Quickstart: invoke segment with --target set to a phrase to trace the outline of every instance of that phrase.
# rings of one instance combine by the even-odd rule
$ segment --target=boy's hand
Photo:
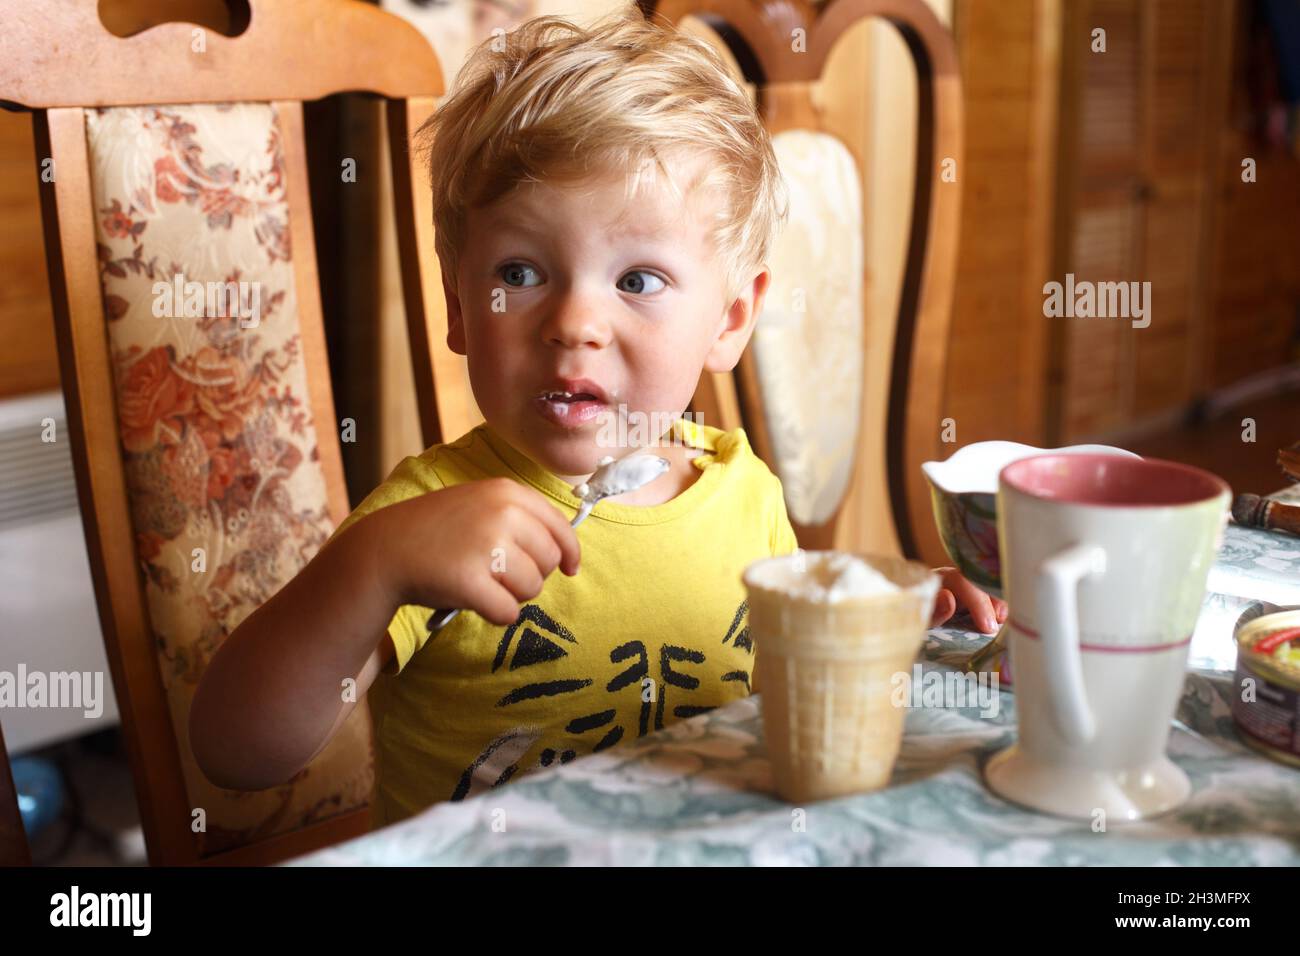
[[[399,603],[473,610],[495,624],[506,626],[516,622],[522,603],[538,595],[546,578],[558,566],[569,576],[579,573],[580,548],[576,534],[561,511],[536,490],[504,477],[462,483],[378,510],[363,520],[378,519],[387,522],[381,567],[387,585]]]
[[[989,595],[979,589],[955,568],[946,567],[934,569],[941,577],[941,588],[936,596],[934,611],[930,625],[932,627],[944,624],[959,607],[968,610],[975,625],[984,633],[996,632],[1000,623],[1006,619],[1008,607],[1005,601]]]

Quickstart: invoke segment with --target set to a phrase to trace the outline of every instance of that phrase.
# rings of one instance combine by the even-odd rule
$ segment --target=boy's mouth
[[[583,379],[562,379],[556,381],[536,394],[532,404],[542,417],[563,428],[576,429],[593,421],[604,412],[608,404],[608,395],[596,383]]]

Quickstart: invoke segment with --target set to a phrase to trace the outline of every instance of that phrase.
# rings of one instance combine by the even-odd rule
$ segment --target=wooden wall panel
[[[1136,420],[1155,419],[1188,406],[1193,397],[1193,324],[1204,305],[1207,284],[1198,262],[1207,221],[1205,159],[1215,123],[1206,106],[1213,80],[1210,64],[1213,45],[1211,0],[1160,0],[1149,7],[1148,43],[1151,62],[1144,75],[1145,119],[1143,132],[1144,164],[1149,183],[1146,207],[1142,279],[1151,282],[1150,327],[1134,331],[1134,393],[1131,413]]]
[[[1232,81],[1230,101],[1223,117],[1224,130],[1211,170],[1218,205],[1213,250],[1209,258],[1215,287],[1203,333],[1206,341],[1202,377],[1207,388],[1224,388],[1251,376],[1299,359],[1295,338],[1300,335],[1300,247],[1296,225],[1300,220],[1300,158],[1275,147],[1271,148],[1251,137],[1246,75],[1250,38],[1246,19],[1238,17],[1229,36],[1223,37],[1224,55]],[[1255,182],[1242,181],[1242,160],[1248,157],[1256,160]]]
[[[946,386],[946,411],[956,422],[957,446],[983,440],[1004,439],[1040,444],[1043,434],[1046,361],[1041,288],[1047,277],[1053,183],[1060,6],[1058,0],[1008,0],[994,4],[980,0],[958,0],[955,23],[964,87],[967,132],[961,232]]]
[[[1053,442],[1120,439],[1123,434],[1165,424],[1184,413],[1203,389],[1199,372],[1204,342],[1203,326],[1210,286],[1207,264],[1208,237],[1213,219],[1207,171],[1219,134],[1218,93],[1225,79],[1215,46],[1231,7],[1213,0],[1084,0],[1071,6],[1064,33],[1063,102],[1068,120],[1061,134],[1062,173],[1058,212],[1057,279],[1145,283],[1145,327],[1133,327],[1134,315],[1112,318],[1061,318],[1055,330]],[[1101,26],[1106,32],[1104,53],[1092,49],[1092,31]]]
[[[1079,114],[1068,119],[1079,123],[1078,146],[1082,179],[1131,172],[1138,161],[1141,116],[1138,90],[1140,81],[1140,9],[1136,0],[1092,0],[1085,15],[1067,35],[1066,42],[1088,50],[1079,59],[1081,68],[1075,79],[1080,87]],[[1090,49],[1093,29],[1105,29],[1106,52],[1096,54]]]

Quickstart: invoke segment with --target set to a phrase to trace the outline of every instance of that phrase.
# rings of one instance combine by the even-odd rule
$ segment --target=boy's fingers
[[[983,633],[996,632],[998,624],[990,597],[965,578],[951,582],[950,586],[959,605],[967,609],[976,625]]]
[[[580,547],[576,533],[567,520],[559,510],[548,502],[542,494],[533,489],[517,485],[522,493],[516,499],[533,514],[542,521],[561,550],[562,555],[559,565],[566,574],[572,575],[577,573],[580,562]]]
[[[549,528],[536,521],[521,522],[515,530],[516,547],[534,562],[543,579],[547,577],[559,564],[563,557],[563,553],[559,543],[554,540]]]
[[[975,620],[982,633],[991,634],[998,630],[998,623],[990,601],[987,596],[983,596],[977,606],[971,609],[972,619]]]
[[[943,588],[936,595],[934,611],[930,623],[931,627],[939,626],[949,619],[956,610],[956,601],[953,594],[950,590]]]
[[[500,626],[507,626],[515,622],[520,612],[521,602],[537,593],[541,586],[541,577],[531,557],[517,548],[511,548],[507,553],[506,563],[503,570],[499,564],[485,574],[486,568],[476,570],[467,576],[465,607],[473,610],[489,621]]]
[[[507,627],[516,621],[520,612],[520,604],[501,580],[491,578],[481,595],[475,599],[473,609],[490,622],[499,626]]]
[[[521,549],[516,549],[514,553],[508,552],[503,570],[493,572],[493,577],[497,579],[518,602],[526,601],[536,596],[542,589],[545,575],[541,572],[531,556]]]

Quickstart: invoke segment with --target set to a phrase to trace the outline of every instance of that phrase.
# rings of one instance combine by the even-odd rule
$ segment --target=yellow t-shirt
[[[581,567],[576,577],[554,572],[509,628],[496,625],[467,609],[430,640],[427,624],[433,610],[413,605],[400,606],[387,628],[396,648],[396,673],[379,675],[368,694],[375,729],[377,788],[373,825],[393,823],[439,801],[464,799],[518,775],[622,743],[749,694],[754,661],[742,572],[753,560],[792,552],[798,546],[786,512],[780,482],[752,451],[742,428],[727,432],[678,418],[673,434],[705,453],[691,460],[703,473],[673,500],[654,506],[629,506],[607,499],[576,530],[581,546]],[[571,520],[579,504],[568,486],[481,425],[457,440],[404,459],[335,532],[377,508],[466,481],[506,476],[539,490]]]

